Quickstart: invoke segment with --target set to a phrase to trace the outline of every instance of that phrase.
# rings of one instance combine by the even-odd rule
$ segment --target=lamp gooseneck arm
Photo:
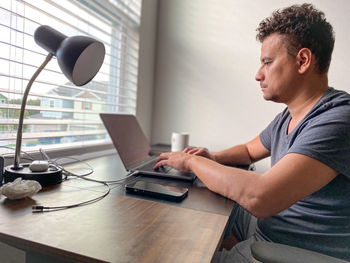
[[[42,64],[36,71],[28,83],[24,93],[22,101],[21,106],[19,121],[17,133],[16,144],[14,163],[13,169],[17,170],[21,169],[19,165],[20,159],[21,146],[22,140],[22,136],[23,124],[25,108],[27,100],[28,95],[31,87],[33,83],[37,77],[43,69],[46,66],[53,56],[53,54],[49,53],[46,58],[44,62]]]

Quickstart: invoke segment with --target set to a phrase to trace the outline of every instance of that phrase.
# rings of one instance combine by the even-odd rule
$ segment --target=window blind
[[[141,0],[62,0],[58,1],[48,0],[0,0],[0,146],[15,146],[19,113],[23,93],[30,78],[46,57],[47,52],[34,43],[33,33],[39,25],[48,25],[68,36],[77,35],[86,35],[95,38],[104,43],[106,50],[105,60],[99,72],[91,82],[81,87],[77,87],[70,83],[61,72],[54,57],[39,76],[32,86],[27,102],[24,121],[22,149],[55,148],[75,145],[77,146],[100,143],[108,140],[108,136],[99,117],[99,113],[124,113],[135,114],[136,104],[138,64],[139,33]]]

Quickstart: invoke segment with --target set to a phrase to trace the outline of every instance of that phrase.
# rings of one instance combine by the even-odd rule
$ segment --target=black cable
[[[61,210],[73,208],[86,205],[91,204],[95,202],[99,201],[105,197],[110,193],[110,186],[107,184],[103,184],[107,187],[107,191],[100,196],[86,201],[70,205],[58,206],[49,206],[33,205],[32,208],[32,212],[34,213],[43,212],[47,212]]]
[[[40,149],[40,151],[45,157],[49,162],[50,164],[54,165],[63,170],[63,174],[66,176],[64,180],[68,180],[68,176],[71,176],[79,178],[84,180],[104,184],[107,188],[107,190],[101,196],[82,202],[70,205],[58,206],[46,206],[36,205],[32,206],[32,213],[45,212],[55,211],[73,208],[90,204],[98,201],[102,199],[110,193],[111,189],[111,188],[108,184],[108,183],[113,184],[115,183],[120,184],[121,182],[126,180],[131,177],[134,173],[129,174],[123,178],[116,180],[109,181],[105,181],[93,179],[86,177],[87,176],[93,173],[93,169],[89,164],[85,162],[91,170],[91,171],[86,174],[81,175],[75,174],[70,171],[67,170],[59,164],[57,162],[58,158],[54,161],[51,160],[45,152],[44,150]],[[58,159],[68,158],[76,160],[82,162],[82,161],[76,158],[70,157],[64,157]],[[121,185],[123,184],[119,185],[117,186],[123,186]]]
[[[110,193],[111,189],[114,189],[118,187],[122,187],[126,184],[121,183],[131,177],[135,173],[130,173],[126,176],[122,178],[116,180],[106,181],[93,179],[86,177],[94,172],[92,167],[86,162],[81,161],[77,158],[71,157],[67,157],[57,158],[56,160],[52,161],[43,149],[39,149],[40,152],[43,158],[42,159],[46,158],[49,163],[49,165],[58,168],[62,169],[64,177],[62,178],[62,182],[68,180],[69,175],[70,176],[82,179],[87,181],[94,182],[102,184],[107,187],[106,191],[101,195],[95,198],[85,201],[69,205],[57,206],[52,206],[32,205],[32,213],[44,212],[48,212],[61,210],[73,208],[90,204],[99,201],[105,197]],[[72,159],[76,161],[82,162],[86,164],[90,170],[90,171],[84,174],[80,175],[74,173],[65,169],[62,165],[58,164],[57,161],[62,159]],[[25,151],[20,151],[30,158],[22,157],[22,159],[27,159],[33,161],[35,160]],[[0,146],[0,148],[4,148],[14,150],[16,149],[6,146]],[[108,184],[119,184],[112,188]],[[137,177],[136,178],[130,181],[134,181]],[[5,158],[8,156],[4,156]]]

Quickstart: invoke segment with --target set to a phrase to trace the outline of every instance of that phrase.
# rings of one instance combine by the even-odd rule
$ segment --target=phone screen
[[[163,199],[175,201],[180,201],[186,197],[188,192],[188,189],[179,187],[169,186],[143,181],[139,181],[126,185],[125,188],[128,193],[131,193],[150,196]]]

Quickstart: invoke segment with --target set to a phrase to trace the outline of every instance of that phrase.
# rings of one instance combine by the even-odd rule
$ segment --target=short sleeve
[[[260,134],[260,139],[264,147],[270,151],[271,151],[271,130],[273,123],[271,122]]]
[[[265,148],[271,151],[272,147],[272,143],[273,137],[274,136],[276,135],[276,131],[280,129],[279,125],[281,124],[282,119],[286,117],[287,110],[285,110],[277,115],[271,123],[261,132],[259,136],[261,141]]]
[[[304,126],[299,131],[297,136],[288,151],[288,153],[298,153],[303,154],[318,160],[349,178],[350,178],[350,167],[348,164],[350,160],[350,106],[345,107],[335,108],[321,114],[323,115],[305,122]]]

